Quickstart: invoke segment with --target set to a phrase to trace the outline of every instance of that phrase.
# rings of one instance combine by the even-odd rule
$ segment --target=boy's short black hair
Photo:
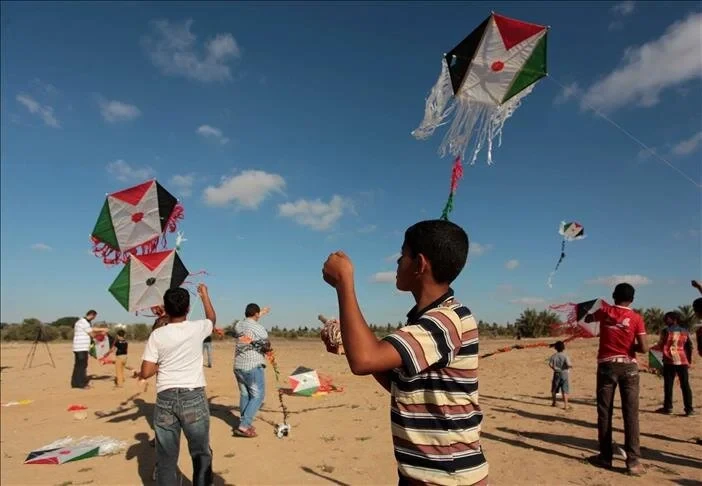
[[[615,286],[612,296],[615,302],[615,304],[623,302],[634,302],[635,290],[633,286],[627,283],[621,283]]]
[[[670,320],[674,321],[675,324],[680,324],[682,320],[682,316],[679,312],[675,311],[670,311],[672,312],[667,312],[664,316],[664,320]]]
[[[121,329],[119,330],[118,330],[116,334],[120,337],[124,337],[126,334],[125,330]]]
[[[164,308],[166,313],[173,318],[177,318],[186,316],[190,305],[190,295],[186,289],[180,287],[176,288],[172,288],[166,291],[164,295]]]
[[[416,223],[406,230],[403,245],[413,258],[422,253],[431,264],[432,272],[434,279],[437,283],[451,283],[456,279],[466,264],[469,248],[469,239],[465,231],[455,223],[444,220],[427,220]]]
[[[249,318],[254,316],[259,313],[260,313],[261,309],[258,305],[254,303],[251,303],[246,306],[245,313],[245,317]]]
[[[88,311],[85,315],[86,317],[92,315],[97,315],[97,312],[94,310],[92,309]]]
[[[562,341],[558,341],[554,344],[554,348],[555,348],[557,352],[561,352],[565,350],[565,343]]]
[[[697,298],[693,303],[693,309],[695,313],[696,313],[698,317],[702,317],[702,298]]]

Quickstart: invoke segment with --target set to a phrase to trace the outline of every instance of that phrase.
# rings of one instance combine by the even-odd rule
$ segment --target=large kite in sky
[[[506,17],[493,12],[461,42],[442,57],[440,75],[426,100],[424,117],[419,127],[411,133],[418,140],[429,139],[438,127],[448,123],[448,118],[452,117],[451,125],[445,135],[439,149],[440,156],[450,154],[456,158],[452,174],[451,195],[443,218],[450,212],[457,179],[461,176],[461,161],[468,146],[473,144],[472,165],[486,143],[488,164],[492,163],[492,141],[497,135],[501,136],[503,125],[519,106],[522,100],[531,93],[536,82],[547,75],[547,39],[548,27]]]

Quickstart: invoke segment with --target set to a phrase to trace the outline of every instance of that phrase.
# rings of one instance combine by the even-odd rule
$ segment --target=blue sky
[[[549,68],[554,80],[542,80],[505,127],[502,147],[494,151],[494,164],[488,168],[483,158],[467,169],[459,187],[452,219],[469,231],[472,245],[468,265],[454,287],[478,318],[490,321],[512,320],[526,307],[610,295],[612,283],[625,276],[638,287],[637,305],[670,307],[689,302],[695,297],[688,281],[702,276],[700,229],[702,222],[701,190],[584,106],[596,106],[699,184],[702,177],[702,73],[699,32],[702,16],[696,3],[474,3],[284,4],[205,3],[169,5],[165,3],[59,4],[16,2],[2,5],[1,321],[15,322],[32,315],[45,321],[95,308],[110,322],[140,321],[121,307],[106,290],[119,272],[90,255],[89,235],[106,194],[155,176],[185,204],[183,260],[191,271],[204,270],[222,324],[240,317],[249,301],[273,306],[268,325],[315,325],[317,313],[336,314],[336,294],[321,280],[321,267],[328,253],[343,248],[355,262],[359,298],[369,321],[399,322],[412,303],[410,295],[398,294],[383,272],[393,272],[404,229],[418,220],[439,216],[447,194],[452,160],[436,155],[442,132],[421,143],[409,134],[423,118],[424,99],[439,73],[440,55],[455,45],[493,10],[511,17],[550,25]],[[560,253],[559,221],[577,220],[584,224],[589,238],[571,244],[551,290],[546,279]]]

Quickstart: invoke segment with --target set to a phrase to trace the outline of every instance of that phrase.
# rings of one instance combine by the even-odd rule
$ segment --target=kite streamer
[[[566,241],[573,241],[583,239],[585,238],[584,228],[580,223],[572,221],[574,222],[561,222],[559,230],[559,234],[563,236],[563,239],[561,243],[561,252],[557,263],[553,271],[549,275],[547,283],[550,288],[552,288],[552,280],[565,257],[565,247]]]
[[[463,170],[461,157],[457,156],[454,163],[451,174],[450,193],[447,201],[444,208],[440,219],[444,220],[448,220],[448,215],[452,212],[454,205],[454,196],[458,186],[458,182],[463,176]]]

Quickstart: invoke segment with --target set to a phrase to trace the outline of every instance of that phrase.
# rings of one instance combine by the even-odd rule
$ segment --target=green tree
[[[663,310],[659,308],[647,308],[643,313],[643,317],[645,322],[646,328],[648,334],[659,334],[665,325],[664,320],[664,316],[665,314]]]
[[[681,323],[685,326],[689,326],[694,322],[695,318],[695,314],[692,305],[682,305],[677,308],[677,310],[681,315]]]
[[[70,316],[66,317],[62,317],[58,319],[51,323],[51,325],[56,327],[67,326],[74,327],[75,323],[81,318],[77,317],[73,317]]]

